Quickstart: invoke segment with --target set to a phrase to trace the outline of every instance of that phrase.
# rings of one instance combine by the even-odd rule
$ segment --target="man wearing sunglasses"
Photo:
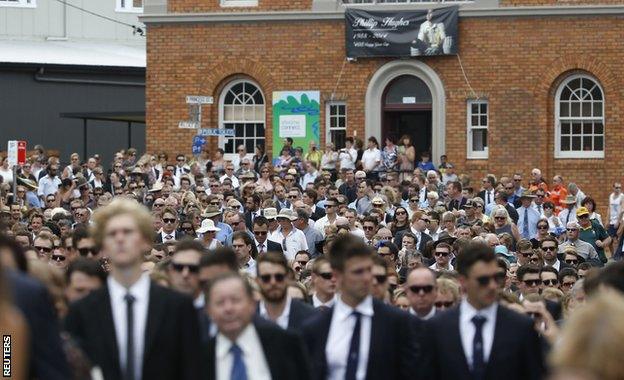
[[[424,361],[425,379],[501,379],[512,380],[541,379],[544,373],[543,352],[538,335],[534,329],[532,320],[526,316],[498,305],[497,298],[500,284],[505,281],[504,273],[500,272],[493,249],[481,243],[472,242],[463,250],[456,263],[460,275],[459,280],[466,294],[459,307],[440,314],[428,322],[424,329]]]
[[[288,263],[285,257],[282,253],[274,252],[269,252],[258,257],[256,266],[257,272],[256,281],[259,287],[262,298],[258,306],[258,315],[279,325],[281,328],[299,332],[302,325],[306,319],[314,313],[314,308],[298,300],[291,299],[287,294],[289,280],[288,275]]]
[[[604,266],[594,246],[580,239],[580,229],[581,227],[577,221],[572,221],[567,223],[566,228],[566,239],[563,243],[559,245],[558,252],[559,256],[562,256],[566,248],[571,246],[575,248],[578,256],[595,266]]]
[[[205,297],[200,286],[199,277],[199,264],[202,255],[207,254],[201,242],[194,240],[185,240],[176,243],[172,257],[167,269],[167,274],[171,284],[171,288],[189,296],[193,299],[194,306],[198,313],[204,309],[205,305]]]
[[[543,253],[544,263],[546,266],[550,266],[560,272],[561,268],[570,267],[570,265],[566,263],[559,260],[557,256],[558,248],[558,241],[554,237],[550,236],[546,236],[540,243],[540,247]]]
[[[279,243],[269,240],[268,241],[269,225],[269,221],[263,216],[259,216],[254,219],[253,226],[253,232],[255,240],[254,242],[257,248],[258,254],[261,254],[269,251],[283,253],[282,247]]]
[[[423,267],[419,267],[410,272],[406,280],[404,287],[411,306],[408,312],[423,321],[433,318],[436,313],[436,309],[434,305],[437,294],[437,288],[435,272],[428,268]]]
[[[359,239],[347,234],[343,234],[334,240],[329,250],[329,258],[340,293],[333,307],[323,312],[316,313],[303,325],[303,335],[309,350],[315,379],[417,379],[419,361],[417,355],[418,350],[415,323],[409,315],[370,296],[373,282],[373,250]]]
[[[333,306],[336,298],[336,283],[329,261],[326,257],[322,256],[315,259],[313,265],[311,278],[314,291],[312,298],[312,303],[315,308],[329,308]]]
[[[178,214],[174,209],[169,207],[165,207],[162,211],[162,217],[161,215],[162,224],[162,228],[156,237],[156,243],[163,243],[174,242],[180,240],[184,235],[179,231],[177,231],[178,223]]]

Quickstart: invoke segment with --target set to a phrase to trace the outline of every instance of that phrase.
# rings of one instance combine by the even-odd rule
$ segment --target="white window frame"
[[[253,85],[258,88],[263,100],[264,110],[262,124],[263,122],[265,133],[264,140],[265,152],[266,150],[268,138],[266,137],[267,129],[266,115],[267,109],[267,101],[261,86],[255,81],[249,78],[241,78],[230,81],[221,91],[219,97],[218,111],[219,119],[219,129],[225,129],[224,110],[224,103],[226,95],[231,88],[240,83],[248,83]],[[218,136],[218,147],[224,150],[227,139],[236,139],[236,136],[232,137]],[[224,160],[231,160],[236,156],[236,152],[232,153],[225,152],[224,156]],[[246,157],[252,158],[255,153],[254,151],[247,153]],[[257,120],[255,121],[241,121],[241,123],[258,123],[261,121]],[[227,121],[230,123],[233,121]]]
[[[36,8],[37,4],[36,5],[36,0],[18,0],[14,1],[0,0],[0,7],[4,7],[23,8]]]
[[[471,99],[467,101],[467,159],[487,159],[489,156],[489,140],[487,145],[483,151],[473,151],[473,131],[478,130],[484,129],[488,131],[488,141],[489,139],[489,127],[490,123],[489,110],[489,101],[486,99]],[[487,110],[486,114],[487,120],[487,126],[472,126],[472,105],[477,104],[480,106],[482,104],[486,104]]]
[[[220,3],[221,7],[257,7],[258,5],[258,0],[220,0]]]
[[[605,158],[606,142],[605,107],[605,93],[600,83],[595,77],[585,74],[575,74],[565,78],[558,87],[555,97],[555,115],[554,119],[555,123],[555,140],[554,144],[555,152],[554,151],[555,158],[560,158],[564,159],[569,158]],[[601,92],[602,96],[602,117],[571,117],[563,118],[568,120],[589,121],[598,121],[602,123],[603,127],[603,147],[602,151],[586,151],[582,150],[578,151],[561,151],[561,134],[560,99],[562,91],[568,83],[576,79],[585,79],[590,80],[596,84]],[[581,150],[582,148],[582,141],[581,143]]]
[[[327,101],[326,104],[325,115],[326,123],[326,143],[329,142],[335,143],[331,138],[331,130],[344,130],[346,135],[347,128],[348,124],[348,118],[347,103],[344,101]],[[331,118],[333,117],[331,113],[331,106],[345,106],[345,112],[344,116],[334,116],[337,118],[344,117],[345,123],[345,128],[331,128]]]
[[[116,0],[116,6],[115,11],[121,13],[143,13],[143,7],[134,7],[133,4],[133,0]],[[143,4],[144,4],[146,0],[143,0]],[[125,3],[122,7],[122,2]]]

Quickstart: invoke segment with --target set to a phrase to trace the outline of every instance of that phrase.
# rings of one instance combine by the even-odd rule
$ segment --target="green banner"
[[[302,147],[305,155],[308,151],[310,141],[315,141],[318,149],[320,142],[320,91],[279,91],[273,93],[273,158],[275,159],[280,156],[286,138],[289,137],[293,139],[293,148]]]

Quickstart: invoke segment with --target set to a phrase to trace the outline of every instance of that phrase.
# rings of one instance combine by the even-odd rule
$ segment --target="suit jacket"
[[[296,299],[292,299],[288,323],[288,329],[293,331],[300,332],[303,325],[306,320],[315,314],[315,310],[313,306],[303,302]]]
[[[544,366],[541,343],[537,334],[533,327],[533,321],[528,317],[499,305],[497,313],[493,342],[488,361],[486,365],[485,379],[525,380],[542,379],[544,372]],[[439,314],[425,323],[424,332],[424,347],[428,348],[424,351],[423,376],[428,379],[468,380],[472,379],[472,374],[465,356],[461,340],[459,326],[459,307]]]
[[[151,282],[150,286],[142,368],[142,379],[199,379],[199,351],[200,347],[198,321],[198,316],[190,298]],[[93,364],[100,367],[106,380],[122,378],[114,323],[108,286],[106,285],[71,305],[65,323],[66,329],[76,340],[91,360]]]
[[[486,191],[484,189],[477,194],[477,197],[481,198],[484,202],[488,202],[487,201]],[[493,203],[494,201],[494,194],[492,194],[490,198],[490,203]],[[495,194],[495,191],[494,192]]]
[[[419,252],[423,252],[428,242],[433,240],[431,236],[423,232],[421,232],[421,234],[420,238],[417,242],[417,247],[416,247]],[[394,244],[398,247],[402,248],[402,239],[404,235],[408,232],[412,232],[411,231],[410,229],[406,229],[400,231],[396,233],[394,240]]]
[[[322,218],[326,215],[325,210],[322,209],[318,207],[316,207],[314,212],[311,214],[310,219],[317,221],[317,220]]]
[[[29,376],[25,378],[33,378],[59,380],[71,378],[68,365],[62,347],[58,321],[49,294],[44,285],[33,279],[21,273],[13,271],[5,271],[14,302],[25,318],[29,328]]]
[[[275,242],[267,239],[265,242],[266,246],[266,250],[269,251],[283,253],[283,249],[281,244]]]
[[[298,335],[282,329],[276,325],[260,318],[254,318],[253,323],[260,340],[267,362],[271,376],[273,380],[310,380],[310,375],[309,363],[303,343]],[[216,379],[216,367],[215,363],[216,347],[216,337],[213,337],[202,349],[201,360],[204,366],[202,378],[210,380]]]
[[[460,210],[466,204],[467,200],[468,199],[462,196],[461,199],[457,200],[458,199],[453,199],[448,203],[448,207],[449,211],[456,210]]]
[[[403,379],[418,379],[419,351],[419,341],[416,326],[420,323],[408,314],[394,307],[385,304],[377,300],[373,300],[373,307],[374,313],[371,326],[370,348],[367,366],[366,379],[371,380],[382,379],[386,380]],[[334,307],[326,311],[317,313],[305,322],[303,328],[304,340],[308,347],[312,362],[313,378],[319,380],[327,378],[327,361],[325,353]]]
[[[176,230],[175,235],[175,241],[179,241],[180,240],[185,236],[180,230]],[[155,242],[160,244],[163,243],[162,233],[156,233],[155,240],[154,240]]]

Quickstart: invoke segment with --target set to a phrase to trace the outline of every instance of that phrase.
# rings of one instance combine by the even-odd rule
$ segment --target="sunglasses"
[[[162,219],[163,223],[168,224],[174,224],[176,221],[176,219],[170,218],[164,218]]]
[[[476,279],[479,285],[481,286],[485,286],[489,285],[491,281],[494,281],[497,285],[501,285],[504,281],[506,278],[506,274],[503,272],[499,272],[495,274],[490,276],[485,275],[477,277]]]
[[[94,250],[91,248],[79,248],[78,251],[80,255],[81,256],[85,257],[89,255],[90,253],[94,253]]]
[[[303,266],[306,266],[308,262],[309,261],[304,260],[300,260],[296,262]]]
[[[578,264],[579,261],[574,259],[568,259],[564,260],[566,264],[570,264],[574,265]]]
[[[446,302],[435,302],[435,304],[434,304],[436,308],[449,308],[454,305],[452,301],[448,301]]]
[[[435,254],[435,256],[441,256],[446,257],[450,255],[450,253],[448,252],[436,251]]]
[[[542,250],[547,251],[555,251],[556,249],[557,248],[553,246],[550,246],[546,247],[542,247]]]
[[[419,201],[418,199],[410,199],[410,202],[414,202],[415,203]]]
[[[171,263],[171,268],[177,272],[183,272],[185,268],[188,269],[189,273],[197,274],[199,271],[199,265],[189,264]]]
[[[378,284],[384,284],[387,280],[388,276],[386,275],[375,275],[372,277],[374,277]]]
[[[53,261],[62,262],[66,260],[66,257],[62,255],[52,255],[51,258]]]
[[[537,226],[538,229],[542,230],[546,230],[550,227],[548,226],[540,225],[542,226]]]
[[[331,205],[327,204],[326,204],[325,207],[326,209],[331,208],[336,206],[332,204]]]
[[[45,252],[47,253],[51,252],[53,248],[46,247],[40,246],[34,246],[35,249],[41,252]]]
[[[567,228],[566,231],[569,232],[573,232],[578,230],[575,228]]]
[[[278,273],[274,274],[270,274],[260,275],[259,277],[263,283],[269,283],[271,282],[271,278],[274,278],[277,283],[281,283],[285,280],[286,274],[281,273]]]
[[[405,212],[397,212],[394,214],[398,216],[401,215],[407,215],[407,213]]]
[[[507,218],[505,217],[494,217],[495,220],[504,220]]]
[[[518,252],[516,253],[525,258],[531,257],[529,256],[533,255],[533,252]]]
[[[434,288],[434,286],[433,285],[429,285],[421,286],[414,285],[407,288],[413,293],[418,294],[420,294],[422,291],[424,294],[428,294],[432,292]]]
[[[331,272],[322,272],[317,274],[322,278],[326,280],[331,280],[333,277],[333,273]]]
[[[523,281],[526,285],[530,287],[535,286],[537,286],[543,281],[535,279],[537,280],[525,280]]]
[[[558,284],[558,280],[554,279],[549,279],[551,280],[544,280],[542,281],[543,285],[548,286],[554,286]]]

